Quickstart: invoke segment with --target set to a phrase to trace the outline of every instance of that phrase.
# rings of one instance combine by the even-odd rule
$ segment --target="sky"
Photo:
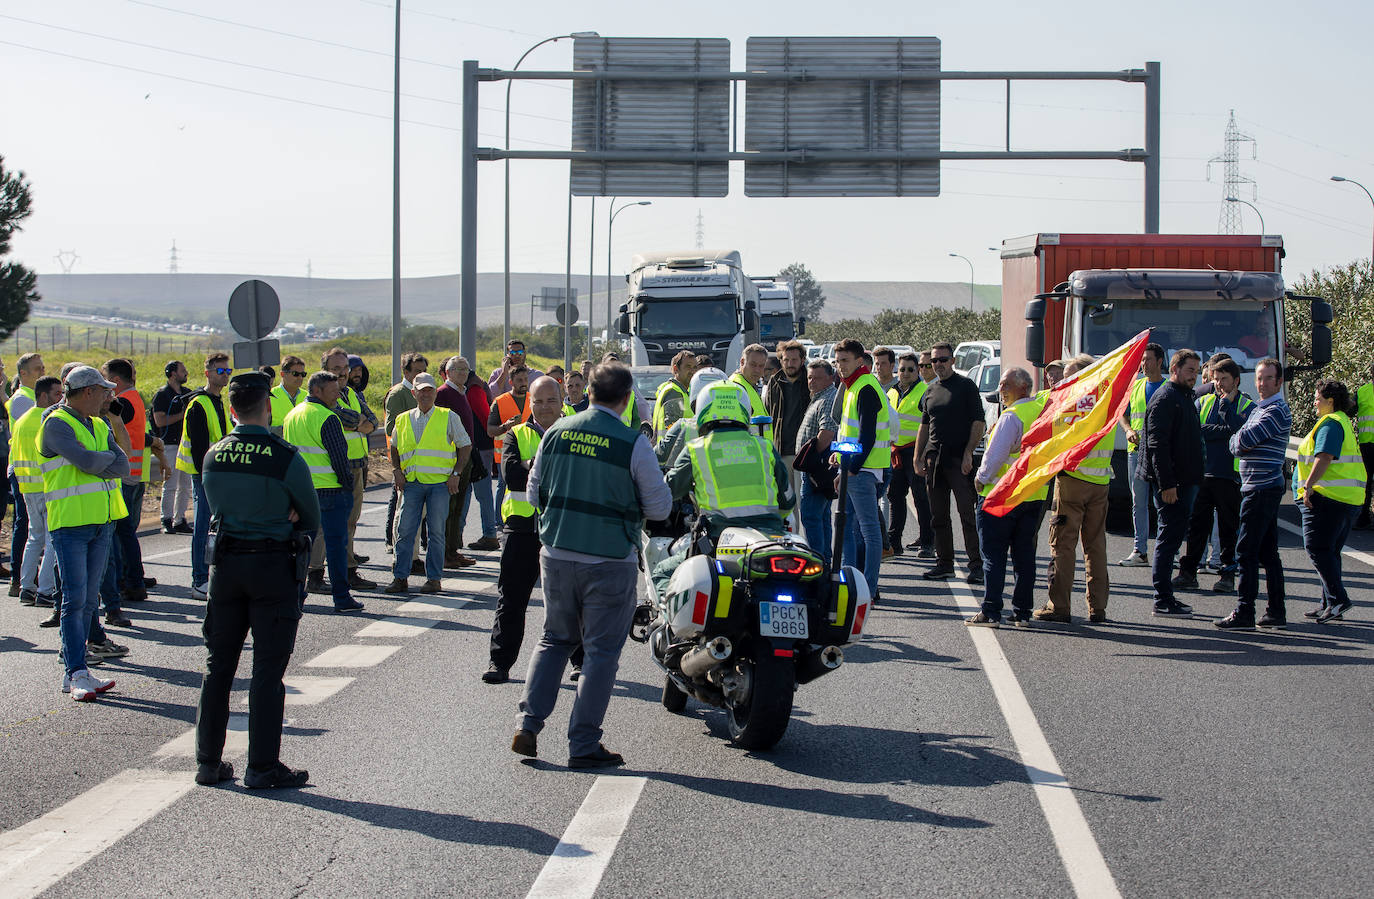
[[[343,278],[391,276],[393,4],[377,0],[0,0],[1,157],[31,181],[35,211],[14,242],[14,257],[43,273],[167,272],[174,240],[180,271]],[[1242,197],[1263,213],[1265,233],[1284,235],[1289,277],[1369,257],[1374,239],[1374,203],[1358,186],[1328,181],[1336,173],[1374,187],[1374,129],[1368,109],[1367,37],[1374,25],[1374,4],[1314,0],[1298,7],[1269,0],[1136,4],[1007,0],[962,4],[698,1],[684,7],[605,0],[524,0],[499,4],[402,0],[402,273],[410,278],[458,272],[462,60],[505,69],[542,38],[590,29],[604,36],[722,37],[730,39],[733,69],[743,69],[746,39],[754,35],[902,35],[939,37],[944,70],[1118,70],[1162,63],[1162,232],[1217,234],[1225,192],[1219,163],[1229,113],[1253,143],[1241,144]],[[1143,228],[1143,167],[1136,162],[944,162],[939,198],[763,199],[744,197],[742,165],[733,164],[728,198],[654,198],[616,218],[612,263],[619,274],[635,252],[692,248],[700,215],[707,247],[738,247],[750,274],[764,275],[801,261],[821,280],[962,281],[972,271],[978,283],[1000,283],[999,242],[1035,232],[1140,232]],[[1126,83],[1017,82],[1011,95],[1013,149],[1117,149],[1144,146],[1143,87]],[[512,162],[512,270],[556,272],[567,264],[567,162]],[[944,82],[940,142],[945,150],[1001,148],[1006,112],[1002,83]],[[512,86],[511,146],[518,149],[568,148],[572,94],[567,83],[521,81]],[[479,166],[478,270],[502,271],[502,166],[490,161]],[[578,197],[573,208],[572,271],[606,272],[606,199]],[[485,83],[480,92],[479,143],[502,145],[505,84]],[[570,69],[572,40],[536,49],[524,69]],[[1261,230],[1254,210],[1241,207],[1245,233]]]

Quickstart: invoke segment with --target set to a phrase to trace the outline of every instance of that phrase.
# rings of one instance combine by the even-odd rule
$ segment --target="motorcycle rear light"
[[[774,556],[769,558],[769,568],[772,573],[777,574],[798,575],[803,573],[807,566],[807,560],[799,556]]]
[[[775,649],[774,652],[775,657],[788,658],[794,657],[794,651],[790,649]]]

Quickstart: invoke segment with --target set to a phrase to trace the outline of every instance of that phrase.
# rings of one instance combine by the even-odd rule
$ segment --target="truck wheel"
[[[748,750],[765,750],[771,748],[782,738],[789,723],[795,687],[795,669],[791,661],[765,656],[756,662],[744,661],[740,664],[752,667],[752,684],[746,703],[727,705],[728,728],[732,742]]]
[[[678,687],[671,677],[666,675],[661,700],[665,709],[675,714],[681,714],[687,705],[688,695]]]

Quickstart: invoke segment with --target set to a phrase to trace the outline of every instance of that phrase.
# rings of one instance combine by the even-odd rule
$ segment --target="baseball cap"
[[[414,377],[412,382],[414,389],[418,390],[424,388],[437,389],[437,385],[433,376],[427,373],[422,373]]]
[[[100,386],[110,389],[114,388],[115,384],[105,379],[96,368],[86,365],[78,365],[69,372],[66,378],[65,383],[68,390],[75,390],[95,386]]]

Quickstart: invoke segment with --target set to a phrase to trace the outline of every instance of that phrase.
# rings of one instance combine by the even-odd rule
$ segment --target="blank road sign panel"
[[[728,152],[730,92],[729,81],[574,80],[571,148],[576,151]],[[724,197],[728,191],[728,163],[681,162],[587,162],[572,161],[570,190],[577,196],[647,196]],[[574,70],[668,72],[688,75],[695,71],[730,72],[730,45],[727,39],[659,38],[577,38],[574,43]]]
[[[940,148],[940,81],[856,80],[747,81],[745,113],[745,149],[749,151],[792,151],[937,152]],[[922,161],[893,161],[745,163],[745,194],[756,197],[878,197],[939,195],[939,160]],[[940,40],[933,37],[750,37],[747,43],[747,71],[829,74],[854,70],[940,72]]]

